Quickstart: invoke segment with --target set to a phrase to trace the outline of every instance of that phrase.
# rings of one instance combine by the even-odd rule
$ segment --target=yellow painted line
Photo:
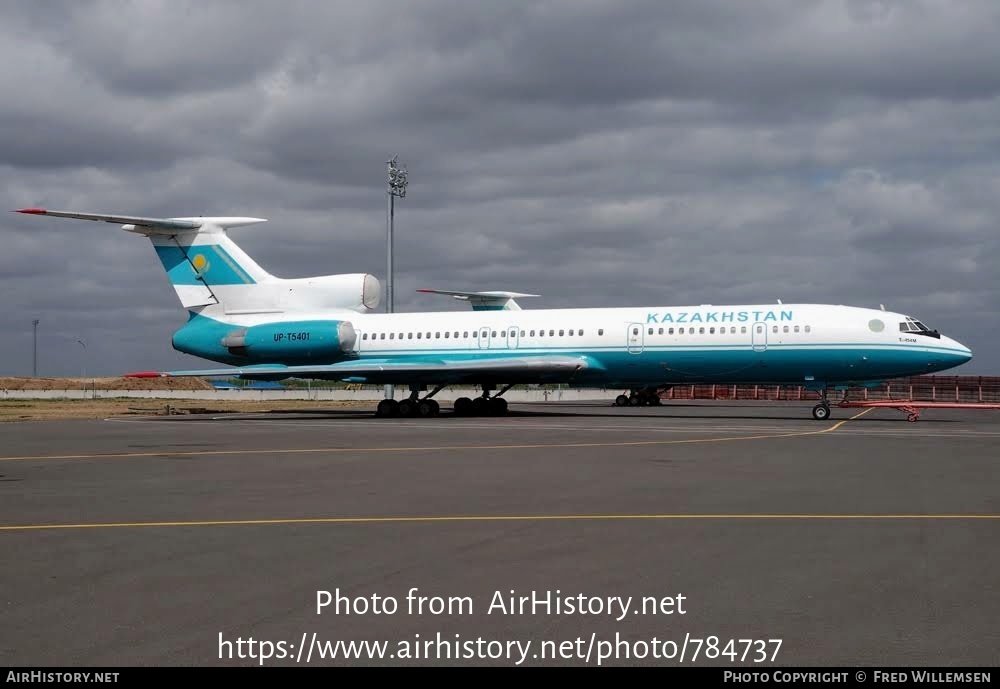
[[[0,461],[119,459],[154,457],[249,455],[339,453],[443,452],[447,451],[582,448],[637,446],[652,446],[742,441],[817,435],[835,431],[844,424],[872,411],[871,407],[830,427],[819,430],[744,436],[667,440],[630,441],[574,443],[434,446],[406,447],[348,447],[213,450],[191,451],[151,451],[147,452],[9,456],[0,457]]]
[[[931,520],[1000,520],[1000,514],[599,514],[595,515],[511,515],[354,517],[178,521],[16,525],[1,525],[0,531],[26,531],[51,529],[95,529],[157,527],[239,526],[324,524],[439,523],[459,522],[590,521],[655,521],[720,520],[740,521],[745,520],[830,520],[875,520],[879,521],[896,520],[926,521]]]

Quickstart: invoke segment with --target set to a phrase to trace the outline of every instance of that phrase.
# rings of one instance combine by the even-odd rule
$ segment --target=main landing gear
[[[495,387],[483,384],[483,394],[479,397],[472,399],[465,397],[459,398],[455,401],[454,410],[456,416],[502,416],[506,414],[508,409],[507,401],[500,397],[514,385],[506,385],[498,394],[490,396],[489,392]]]
[[[647,389],[631,390],[628,396],[623,394],[618,396],[615,401],[615,405],[620,407],[629,406],[659,406],[662,402],[658,391],[654,389],[646,388]]]
[[[419,398],[420,390],[427,386],[410,385],[410,397],[399,401],[392,399],[383,399],[378,403],[375,416],[382,418],[402,417],[417,418],[425,418],[439,416],[441,406],[432,397],[446,386],[436,386],[433,391],[423,398]],[[456,416],[502,416],[507,413],[508,403],[501,396],[514,385],[508,385],[491,397],[490,392],[496,387],[488,384],[483,386],[483,395],[473,399],[466,397],[458,398],[454,404],[454,412]]]
[[[399,401],[392,399],[384,399],[379,402],[375,413],[376,417],[417,417],[426,418],[436,416],[440,413],[440,404],[431,398],[445,386],[438,386],[432,392],[421,399],[419,395],[421,386],[410,386],[410,397]]]

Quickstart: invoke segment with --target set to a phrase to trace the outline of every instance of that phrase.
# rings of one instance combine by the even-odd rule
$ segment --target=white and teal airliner
[[[289,279],[269,275],[226,234],[229,229],[265,221],[258,218],[232,217],[149,218],[25,208],[19,213],[110,222],[149,238],[189,319],[171,338],[175,350],[224,364],[229,368],[130,374],[138,376],[238,376],[250,379],[308,378],[406,387],[411,392],[403,400],[384,399],[377,406],[378,416],[435,416],[440,410],[433,396],[449,385],[472,384],[482,388],[482,396],[455,400],[456,415],[506,413],[505,391],[518,384],[549,384],[629,390],[615,400],[620,406],[659,404],[659,391],[677,384],[744,383],[805,385],[823,393],[813,412],[816,420],[830,417],[826,390],[951,369],[972,359],[971,350],[911,316],[878,309],[823,304],[659,305],[613,308],[522,309],[516,300],[534,294],[424,290],[468,301],[471,310],[379,314],[381,284],[372,274],[360,273]]]

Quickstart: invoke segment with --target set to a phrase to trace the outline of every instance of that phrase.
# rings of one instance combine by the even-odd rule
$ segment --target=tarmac
[[[916,424],[894,409],[834,409],[828,421],[812,420],[809,402],[669,402],[660,407],[617,408],[605,402],[512,404],[509,416],[491,418],[377,419],[367,409],[147,417],[0,424],[0,664],[10,667],[112,668],[138,666],[351,665],[707,665],[743,670],[789,667],[992,666],[1000,662],[1000,548],[1000,494],[995,487],[1000,448],[1000,411],[926,409]]]

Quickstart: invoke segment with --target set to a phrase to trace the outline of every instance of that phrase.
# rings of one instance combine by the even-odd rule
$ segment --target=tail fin
[[[45,210],[37,208],[27,208],[16,211],[21,213],[99,221],[121,224],[123,229],[149,238],[182,305],[190,312],[225,320],[228,315],[314,313],[330,310],[346,310],[365,313],[375,310],[380,300],[381,286],[375,276],[365,273],[340,274],[291,279],[275,277],[259,266],[227,234],[226,229],[265,222],[262,218],[239,217],[155,218]]]
[[[148,235],[174,289],[183,306],[188,309],[231,301],[245,301],[240,292],[247,292],[235,288],[266,283],[276,278],[263,269],[226,234],[224,220],[217,218],[205,218],[205,223],[195,230],[187,230],[169,235],[154,233]]]

